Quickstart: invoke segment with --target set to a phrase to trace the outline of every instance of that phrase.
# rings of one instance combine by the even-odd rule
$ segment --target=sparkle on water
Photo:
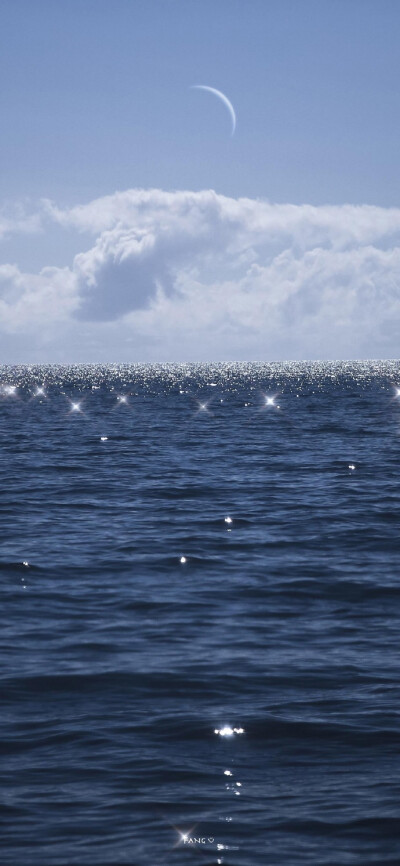
[[[192,836],[196,828],[196,825],[192,826],[189,830],[183,831],[178,828],[179,827],[174,827],[174,829],[178,834],[179,837],[175,847],[180,845],[182,843],[186,843]]]
[[[214,729],[214,733],[217,735],[225,737],[225,736],[230,737],[234,735],[235,734],[243,734],[244,732],[244,728],[240,727],[241,728],[233,728],[229,726],[224,726],[223,728],[219,729]]]
[[[7,396],[15,396],[17,392],[17,386],[15,385],[7,384],[2,386],[3,393]]]

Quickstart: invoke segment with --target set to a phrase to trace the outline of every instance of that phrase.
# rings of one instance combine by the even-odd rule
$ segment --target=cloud
[[[66,268],[44,267],[38,274],[22,273],[15,264],[0,267],[0,329],[9,334],[27,334],[26,358],[43,350],[43,360],[76,360],[70,353],[79,353],[79,360],[184,360],[389,357],[398,355],[397,335],[400,325],[400,209],[369,206],[301,206],[272,204],[262,200],[229,198],[210,191],[128,190],[68,209],[43,200],[32,224],[38,230],[52,224],[68,234],[75,231],[80,250]]]
[[[42,270],[39,275],[22,273],[16,265],[5,265],[0,267],[0,326],[2,331],[7,333],[30,332],[35,329],[43,329],[52,328],[58,324],[63,324],[74,312],[78,304],[75,281],[69,269],[53,268],[49,267]]]
[[[0,210],[0,242],[14,234],[34,234],[41,230],[42,220],[42,213],[37,211],[30,212],[27,206],[21,203],[4,205]]]

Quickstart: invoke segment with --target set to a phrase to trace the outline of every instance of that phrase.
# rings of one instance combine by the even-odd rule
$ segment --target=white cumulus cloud
[[[273,204],[262,200],[229,198],[210,191],[127,190],[70,208],[62,208],[45,200],[30,221],[31,230],[52,224],[68,234],[75,232],[79,251],[66,267],[46,267],[38,273],[23,273],[14,262],[0,267],[0,329],[7,334],[26,335],[23,358],[18,340],[18,361],[29,360],[42,351],[44,360],[182,360],[397,357],[397,335],[400,325],[400,209],[369,206],[302,206]]]

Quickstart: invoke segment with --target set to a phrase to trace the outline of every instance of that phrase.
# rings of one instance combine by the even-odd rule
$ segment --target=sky
[[[48,0],[3,0],[0,9],[0,246],[0,363],[365,359],[398,357],[400,318],[400,51],[400,5],[397,0],[276,0]],[[233,136],[227,107],[210,92],[192,88],[200,84],[223,91],[234,106],[238,122]]]

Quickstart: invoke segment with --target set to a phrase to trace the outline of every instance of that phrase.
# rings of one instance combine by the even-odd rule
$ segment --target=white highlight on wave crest
[[[225,726],[220,729],[214,729],[214,734],[224,737],[230,737],[236,734],[239,735],[246,733],[243,727],[236,728],[236,727],[233,728],[229,726]]]

